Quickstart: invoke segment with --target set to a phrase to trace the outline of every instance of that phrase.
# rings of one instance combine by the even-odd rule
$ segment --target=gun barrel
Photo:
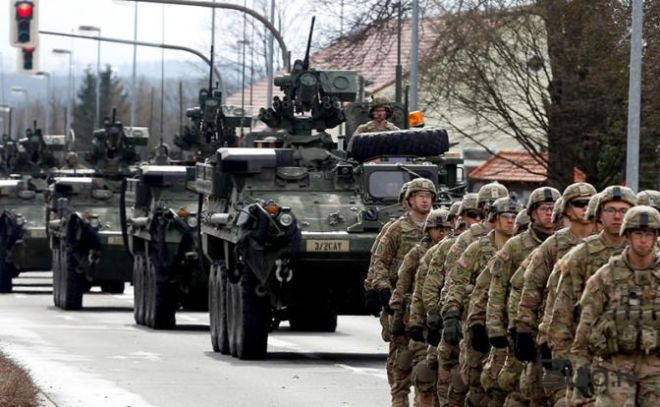
[[[308,38],[307,46],[306,50],[305,57],[303,64],[303,69],[306,70],[309,68],[309,61],[311,45],[312,38],[315,21],[315,16],[312,17],[312,18],[310,30]]]

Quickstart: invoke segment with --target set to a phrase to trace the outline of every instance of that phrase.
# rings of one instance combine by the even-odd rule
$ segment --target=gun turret
[[[283,91],[285,96],[281,99],[277,96],[273,98],[272,108],[262,108],[259,113],[259,119],[272,128],[284,128],[290,135],[310,136],[312,130],[323,131],[341,124],[345,119],[339,103],[354,101],[357,95],[357,71],[321,71],[310,68],[310,54],[311,42],[315,18],[313,17],[304,60],[296,60],[292,70],[288,75],[275,78],[273,83]]]
[[[134,148],[139,144],[144,144],[147,140],[140,138],[128,137],[124,131],[124,127],[121,121],[117,120],[117,113],[116,108],[113,108],[111,118],[107,117],[104,120],[104,128],[93,132],[92,150],[85,155],[85,160],[97,168],[103,171],[122,172],[126,170],[128,166],[136,163],[141,159]]]

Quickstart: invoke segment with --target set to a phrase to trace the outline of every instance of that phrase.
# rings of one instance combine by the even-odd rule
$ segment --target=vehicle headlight
[[[287,213],[284,213],[280,215],[278,219],[280,224],[283,226],[287,227],[291,225],[293,223],[293,219],[294,220],[292,215]]]
[[[189,215],[186,219],[186,224],[187,222],[188,226],[192,228],[196,228],[198,225],[198,221],[197,217],[193,215]]]

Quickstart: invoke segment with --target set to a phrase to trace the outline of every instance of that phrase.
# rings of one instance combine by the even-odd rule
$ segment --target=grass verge
[[[36,407],[39,405],[37,397],[39,391],[27,371],[23,368],[14,362],[4,353],[0,350],[0,407],[8,406],[17,407]]]

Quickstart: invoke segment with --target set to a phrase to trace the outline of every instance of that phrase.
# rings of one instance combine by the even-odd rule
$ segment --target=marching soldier
[[[412,247],[420,241],[423,235],[423,228],[426,217],[431,209],[436,197],[435,185],[427,179],[417,178],[408,183],[404,200],[409,208],[408,213],[391,224],[381,237],[373,256],[373,279],[372,286],[377,292],[384,311],[391,316],[392,312],[389,306],[392,288],[396,286],[397,278],[397,272],[405,256]],[[388,378],[392,378],[390,382],[392,401],[392,406],[407,406],[410,389],[410,375],[412,368],[412,355],[408,348],[408,342],[405,336],[391,338],[387,362]]]
[[[660,211],[660,191],[652,190],[646,190],[638,193],[636,197],[637,197],[638,205],[643,205],[650,206]]]
[[[632,207],[636,205],[636,196],[630,189],[622,186],[611,186],[600,192],[594,216],[602,222],[603,228],[599,234],[587,237],[584,241],[571,249],[558,264],[559,280],[547,334],[548,344],[552,352],[553,360],[568,360],[570,346],[573,342],[579,309],[578,301],[582,293],[586,280],[591,276],[613,256],[621,253],[625,244],[625,238],[619,234],[625,213]],[[564,366],[553,366],[554,370],[564,369]],[[573,395],[579,397],[574,391]]]
[[[658,324],[657,317],[660,313],[660,255],[655,246],[660,230],[660,213],[650,206],[637,206],[626,212],[620,232],[627,244],[622,254],[611,257],[606,264],[587,279],[586,286],[579,303],[581,311],[571,352],[575,375],[573,382],[581,396],[588,399],[595,395],[595,404],[605,406],[660,406],[660,343],[658,339]]]
[[[486,313],[486,326],[490,344],[497,349],[507,349],[507,356],[498,379],[498,384],[503,390],[510,392],[507,396],[507,403],[525,402],[520,393],[517,381],[523,366],[514,357],[508,337],[509,333],[509,327],[507,301],[509,295],[511,278],[526,257],[554,232],[554,225],[551,218],[555,203],[560,196],[559,190],[549,187],[536,188],[530,195],[527,204],[527,211],[532,221],[530,228],[526,231],[508,240],[502,249],[498,251],[491,267],[491,276]]]

